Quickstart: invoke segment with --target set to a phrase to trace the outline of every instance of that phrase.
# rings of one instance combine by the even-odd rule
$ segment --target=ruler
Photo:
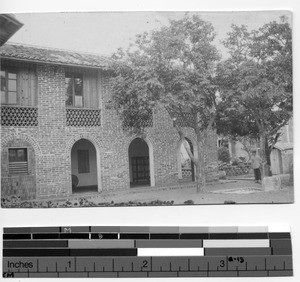
[[[159,226],[66,226],[52,227],[8,227],[3,229],[3,278],[25,278],[38,277],[42,278],[55,277],[186,277],[248,277],[293,276],[291,233],[287,230],[275,230],[269,227],[260,226],[242,227],[189,227]]]

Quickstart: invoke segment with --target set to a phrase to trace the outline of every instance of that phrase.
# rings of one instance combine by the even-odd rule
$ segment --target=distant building
[[[285,174],[290,172],[290,166],[293,161],[293,119],[290,119],[287,125],[282,128],[281,130],[282,134],[279,139],[271,153],[271,169],[273,174]]]
[[[82,192],[96,192],[130,189],[130,187],[151,186],[168,186],[180,184],[183,177],[188,176],[189,181],[195,181],[194,172],[183,171],[181,152],[181,142],[172,120],[163,108],[157,108],[145,123],[146,131],[145,136],[129,136],[124,130],[122,123],[114,110],[106,107],[111,98],[110,85],[111,72],[109,59],[98,55],[22,45],[5,45],[0,48],[1,64],[1,146],[1,188],[2,196],[18,195],[23,199],[38,199],[63,197]],[[208,165],[217,161],[217,136],[211,132],[206,149]],[[192,128],[183,127],[191,148],[196,150],[196,139]],[[190,164],[187,169],[195,169]]]

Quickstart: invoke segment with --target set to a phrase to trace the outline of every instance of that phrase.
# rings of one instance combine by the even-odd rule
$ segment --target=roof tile
[[[109,66],[110,60],[108,57],[100,56],[102,55],[91,54],[65,50],[55,49],[25,45],[13,44],[6,44],[0,47],[0,56],[3,58],[9,58],[19,60],[30,60],[43,63],[52,63],[56,64],[89,67],[106,68]]]

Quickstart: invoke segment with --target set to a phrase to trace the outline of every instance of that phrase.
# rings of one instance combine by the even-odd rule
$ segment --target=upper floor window
[[[66,94],[66,106],[77,107],[83,107],[83,78],[82,74],[72,73],[67,73],[65,74]]]
[[[17,85],[17,71],[12,69],[2,69],[1,72],[1,104],[12,104],[10,105],[18,104]]]

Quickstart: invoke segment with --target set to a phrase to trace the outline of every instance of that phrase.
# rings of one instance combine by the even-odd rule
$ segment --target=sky
[[[109,55],[116,51],[119,47],[126,48],[133,42],[136,35],[154,29],[158,29],[164,25],[168,25],[170,19],[179,19],[183,17],[186,12],[74,12],[59,13],[15,13],[15,17],[25,25],[8,41],[33,45],[92,53],[105,55]],[[258,28],[268,22],[275,20],[279,20],[279,16],[286,15],[291,22],[291,16],[290,12],[284,11],[270,11],[268,12],[198,12],[202,19],[211,22],[217,34],[215,43],[222,54],[226,55],[225,49],[220,42],[230,30],[231,24],[242,25],[247,25],[250,30]]]

